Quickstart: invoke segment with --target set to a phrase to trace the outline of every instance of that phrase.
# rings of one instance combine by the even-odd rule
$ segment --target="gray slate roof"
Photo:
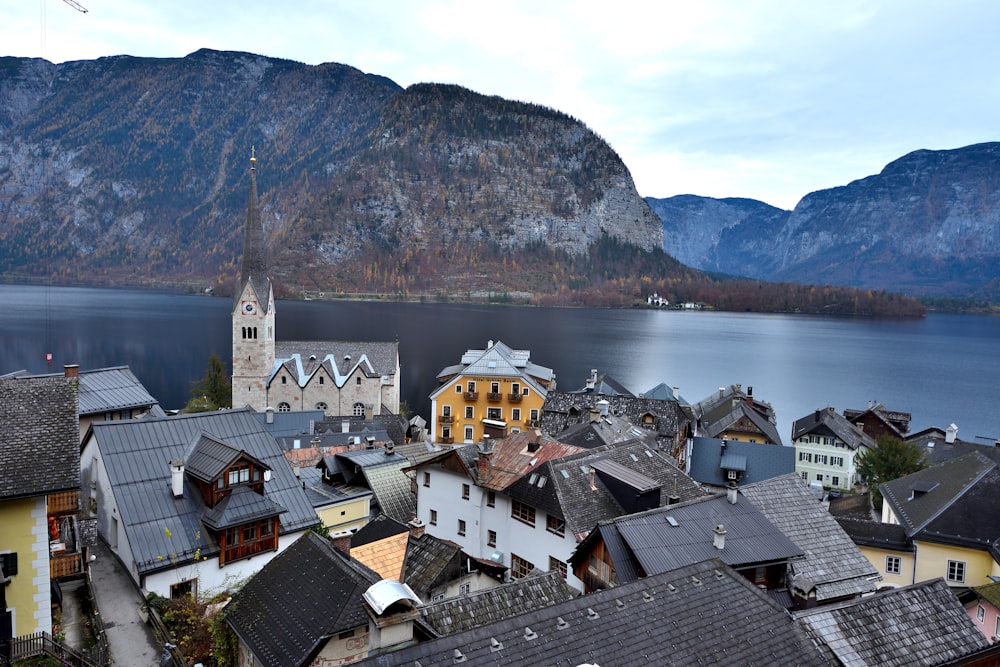
[[[659,448],[657,434],[653,431],[641,428],[621,417],[610,415],[596,419],[589,419],[578,424],[569,426],[558,434],[558,440],[563,443],[589,449],[628,441],[645,440],[650,448]]]
[[[285,412],[271,411],[270,415],[271,423],[267,423],[269,416],[267,412],[253,412],[254,416],[275,439],[283,436],[298,436],[311,435],[315,424],[323,420],[325,413],[321,410],[307,410],[303,411],[293,411]]]
[[[523,578],[514,580],[509,583],[481,590],[466,596],[451,598],[422,607],[421,611],[426,621],[441,635],[449,635],[486,625],[502,622],[513,617],[554,604],[574,599],[579,593],[567,585],[557,571],[534,573]]]
[[[643,574],[657,574],[715,557],[735,568],[757,564],[785,561],[802,555],[802,550],[790,540],[751,503],[744,498],[737,497],[735,505],[724,494],[623,517],[600,525],[599,530],[614,564],[618,580],[624,583],[636,580]],[[723,525],[726,532],[724,548],[720,550],[713,545],[714,528]],[[574,556],[573,563],[588,553],[584,548],[581,556]]]
[[[406,524],[416,512],[416,497],[410,487],[410,479],[404,471],[410,464],[408,459],[396,453],[387,456],[383,447],[336,454],[332,457],[326,457],[323,462],[331,471],[340,470],[348,484],[358,484],[358,477],[363,478],[366,486],[372,490],[379,508],[383,513],[401,523]]]
[[[420,664],[424,667],[455,665],[457,660],[469,667],[484,665],[557,665],[561,667],[589,664],[623,667],[710,665],[826,665],[819,652],[781,607],[716,559],[542,608],[480,627],[372,657],[356,664],[383,667]]]
[[[897,524],[891,524],[862,519],[837,516],[836,520],[839,524],[855,543],[859,545],[892,550],[908,551],[912,552],[914,548],[912,543],[908,538],[903,527]]]
[[[740,487],[740,492],[758,507],[764,515],[805,552],[805,558],[792,563],[792,586],[807,593],[814,585],[817,599],[821,602],[847,596],[874,591],[879,574],[840,526],[799,477],[792,473],[754,484]]]
[[[690,406],[691,411],[700,424],[701,434],[708,437],[717,437],[743,418],[748,419],[762,435],[775,444],[783,444],[777,429],[774,410],[770,404],[751,398],[752,388],[744,392],[741,385],[729,385]]]
[[[79,422],[76,383],[71,379],[61,375],[48,377],[33,377],[0,380],[0,500],[9,500],[43,495],[80,488]]]
[[[618,395],[602,395],[590,393],[553,392],[548,393],[542,412],[540,426],[543,431],[561,439],[561,434],[573,425],[589,422],[591,409],[597,408],[598,401],[605,400],[609,403],[609,414],[626,420],[633,425],[655,433],[661,448],[669,449],[677,435],[688,422],[688,418],[680,407],[677,401]]]
[[[262,570],[245,583],[225,609],[227,622],[263,664],[276,667],[298,667],[307,663],[325,642],[339,633],[361,627],[367,628],[368,616],[364,608],[362,594],[380,578],[368,569],[345,558],[325,540],[310,531],[265,565]]]
[[[182,499],[172,497],[170,460],[186,459],[202,436],[207,434],[235,449],[244,451],[272,470],[272,478],[265,486],[267,499],[288,511],[280,515],[281,534],[299,531],[316,524],[319,520],[299,482],[284,459],[273,438],[266,432],[248,410],[242,409],[145,420],[105,422],[93,424],[91,439],[84,446],[95,444],[100,448],[124,529],[127,535],[139,573],[144,574],[172,565],[175,557],[180,564],[188,561],[199,548],[203,557],[217,554],[219,547],[211,532],[202,529],[202,520],[209,511],[194,483],[188,480]]]
[[[939,665],[989,646],[987,639],[976,627],[958,599],[943,580],[940,578],[858,599],[795,613],[795,619],[823,648],[832,663],[849,667],[902,667]]]
[[[792,441],[804,435],[811,434],[823,436],[833,436],[844,443],[852,450],[856,450],[860,447],[871,448],[875,446],[875,440],[871,436],[857,428],[843,416],[835,412],[832,407],[814,411],[814,412],[795,421],[792,428]]]
[[[334,379],[338,387],[342,386],[345,379],[358,368],[367,377],[379,377],[385,375],[395,375],[398,364],[398,342],[311,341],[276,341],[275,346],[275,359],[276,369],[283,366],[300,387],[305,386],[316,371],[322,366]]]
[[[450,569],[462,567],[458,557],[462,549],[455,543],[438,538],[428,533],[425,533],[418,538],[411,535],[408,540],[404,562],[403,581],[424,600],[432,589],[444,582]]]
[[[772,444],[752,443],[735,440],[726,441],[726,455],[722,454],[721,439],[699,437],[695,437],[688,460],[690,476],[700,483],[713,486],[722,487],[728,485],[727,468],[738,463],[732,456],[740,456],[744,466],[740,484],[750,484],[793,472],[795,468],[795,451],[793,447],[776,446]],[[723,466],[723,456],[731,458]]]

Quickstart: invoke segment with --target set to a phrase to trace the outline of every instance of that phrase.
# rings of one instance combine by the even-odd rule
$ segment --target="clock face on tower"
[[[244,301],[243,303],[242,312],[247,315],[253,315],[256,311],[256,306],[255,302],[251,301]]]

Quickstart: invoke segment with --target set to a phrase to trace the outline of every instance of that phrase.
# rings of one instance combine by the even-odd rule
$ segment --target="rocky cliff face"
[[[649,201],[664,223],[665,250],[671,238],[692,238],[698,241],[678,258],[696,268],[775,281],[843,285],[904,292],[912,295],[977,297],[996,300],[1000,295],[1000,143],[987,143],[946,151],[917,150],[887,165],[882,172],[841,187],[815,192],[804,197],[790,213],[754,201],[680,197]]]
[[[331,266],[373,247],[403,250],[476,240],[512,249],[537,242],[580,254],[604,233],[646,249],[662,245],[662,225],[636,191],[627,169],[608,145],[573,118],[549,109],[480,95],[453,86],[419,85],[405,91],[389,80],[337,64],[314,66],[249,54],[203,50],[181,59],[117,57],[55,65],[40,60],[0,57],[0,274],[50,275],[70,281],[147,283],[196,282],[234,275],[245,214],[250,147],[256,147],[259,190],[276,273],[289,276],[304,264],[319,267],[314,275],[337,280]]]

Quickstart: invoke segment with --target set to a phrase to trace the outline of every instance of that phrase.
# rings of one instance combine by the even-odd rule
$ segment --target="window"
[[[491,382],[491,393],[499,393],[500,389],[499,386],[499,382]]]
[[[467,391],[473,394],[476,390],[476,385],[475,381],[469,381],[467,384]]]
[[[285,402],[281,402],[278,406],[278,411],[281,412],[286,413],[291,411],[291,408],[289,403]]]
[[[17,575],[18,571],[18,560],[16,552],[8,552],[0,554],[0,568],[2,568],[4,576],[7,577]]]
[[[519,579],[524,577],[534,569],[534,565],[530,562],[512,553],[511,556],[511,576],[516,579]]]
[[[362,379],[359,375],[356,379],[356,385],[359,386],[362,384]]]
[[[429,487],[430,485],[430,473],[425,471],[423,474],[423,486],[425,487]]]
[[[513,408],[511,412],[511,420],[515,422],[521,421],[521,409],[517,408]]]
[[[810,453],[804,452],[800,452],[798,457],[799,461],[810,462],[811,462],[812,456]]]
[[[833,476],[832,479],[832,486],[839,487],[840,485],[840,481],[839,476]]]
[[[243,531],[243,542],[249,542],[255,540],[257,537],[257,524],[248,524],[243,526],[242,533]]]
[[[519,395],[520,393],[520,384],[516,382],[514,382],[513,384],[512,382],[511,394]]]
[[[443,426],[442,429],[442,438],[446,440],[452,437],[451,434],[451,430],[450,426]]]
[[[830,456],[830,463],[832,466],[843,467],[844,463],[843,457],[835,456]]]
[[[324,402],[318,402],[315,406],[316,411],[317,410],[323,411],[325,412],[328,408],[328,404]]]
[[[495,507],[496,495],[494,491],[491,490],[487,492],[487,499],[486,503],[488,507]]]
[[[549,556],[549,571],[557,571],[564,580],[567,578],[567,563],[551,556]]]
[[[365,411],[364,404],[359,402],[353,404],[352,408],[352,412],[353,416],[365,416]]]
[[[444,405],[442,408],[442,416],[445,417],[450,417],[452,413],[451,412],[451,406],[449,405]]]
[[[185,596],[196,597],[197,591],[197,579],[187,579],[170,586],[170,599],[177,599]]]
[[[996,622],[994,637],[1000,637],[1000,616],[998,616]]]
[[[438,517],[437,511],[433,509],[430,510],[429,521],[430,525],[437,525],[437,521]]]
[[[816,481],[818,481],[822,482],[823,480],[823,474],[817,474],[816,477]]]
[[[546,530],[551,533],[561,536],[563,536],[565,531],[565,522],[557,517],[551,515],[547,515],[546,520]]]
[[[459,519],[458,522],[458,535],[462,536],[466,536],[466,521]]]
[[[980,603],[977,607],[976,617],[978,622],[983,623],[985,619],[985,609]]]
[[[737,480],[738,478],[738,471],[734,470],[728,470],[727,473],[727,479],[730,480]]]
[[[268,537],[273,535],[274,529],[274,519],[269,519],[262,520],[261,525],[261,537]]]
[[[899,575],[901,571],[901,558],[897,556],[886,556],[885,563],[885,570],[886,574]]]
[[[239,529],[234,527],[226,529],[226,543],[227,547],[239,544]]]
[[[462,393],[462,388],[461,384],[457,384],[455,387],[456,393]]]
[[[473,419],[474,417],[474,407],[472,406],[466,406],[465,409],[465,418],[468,419]]]
[[[325,383],[325,377],[321,375],[319,377],[319,384],[322,385]]]
[[[801,478],[805,481],[808,481],[808,473],[806,472],[802,472],[801,474]]]
[[[468,500],[470,497],[470,484],[462,484],[462,498]]]
[[[947,572],[946,579],[948,582],[961,583],[965,583],[965,578],[966,562],[963,561],[947,560]]]
[[[283,375],[281,377],[281,384],[283,385],[287,384],[287,377]]]
[[[492,530],[487,530],[487,546],[492,547],[496,547],[497,541],[497,535],[496,531]]]
[[[502,420],[502,408],[487,408],[487,418],[493,420]]]
[[[516,500],[512,500],[511,511],[511,516],[514,518],[533,526],[535,525],[535,509],[532,507]]]
[[[471,582],[467,582],[460,585],[459,590],[459,594],[465,596],[470,594],[471,590]]]
[[[533,422],[537,422],[538,420],[538,409],[531,409],[529,415],[530,415],[529,419]]]
[[[819,464],[823,464],[823,465],[827,464],[827,459],[828,459],[827,455],[819,454],[818,453],[815,457],[815,462]]]
[[[465,440],[469,442],[473,441],[474,435],[474,430],[472,426],[466,426],[464,429],[465,436]]]

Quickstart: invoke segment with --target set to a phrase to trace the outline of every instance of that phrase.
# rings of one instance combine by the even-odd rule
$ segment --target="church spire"
[[[256,182],[256,166],[255,148],[252,146],[250,162],[250,187],[240,279],[237,295],[243,293],[249,283],[256,294],[259,303],[267,304],[270,291],[270,283],[267,274],[267,260],[264,242],[264,236],[259,207]]]

